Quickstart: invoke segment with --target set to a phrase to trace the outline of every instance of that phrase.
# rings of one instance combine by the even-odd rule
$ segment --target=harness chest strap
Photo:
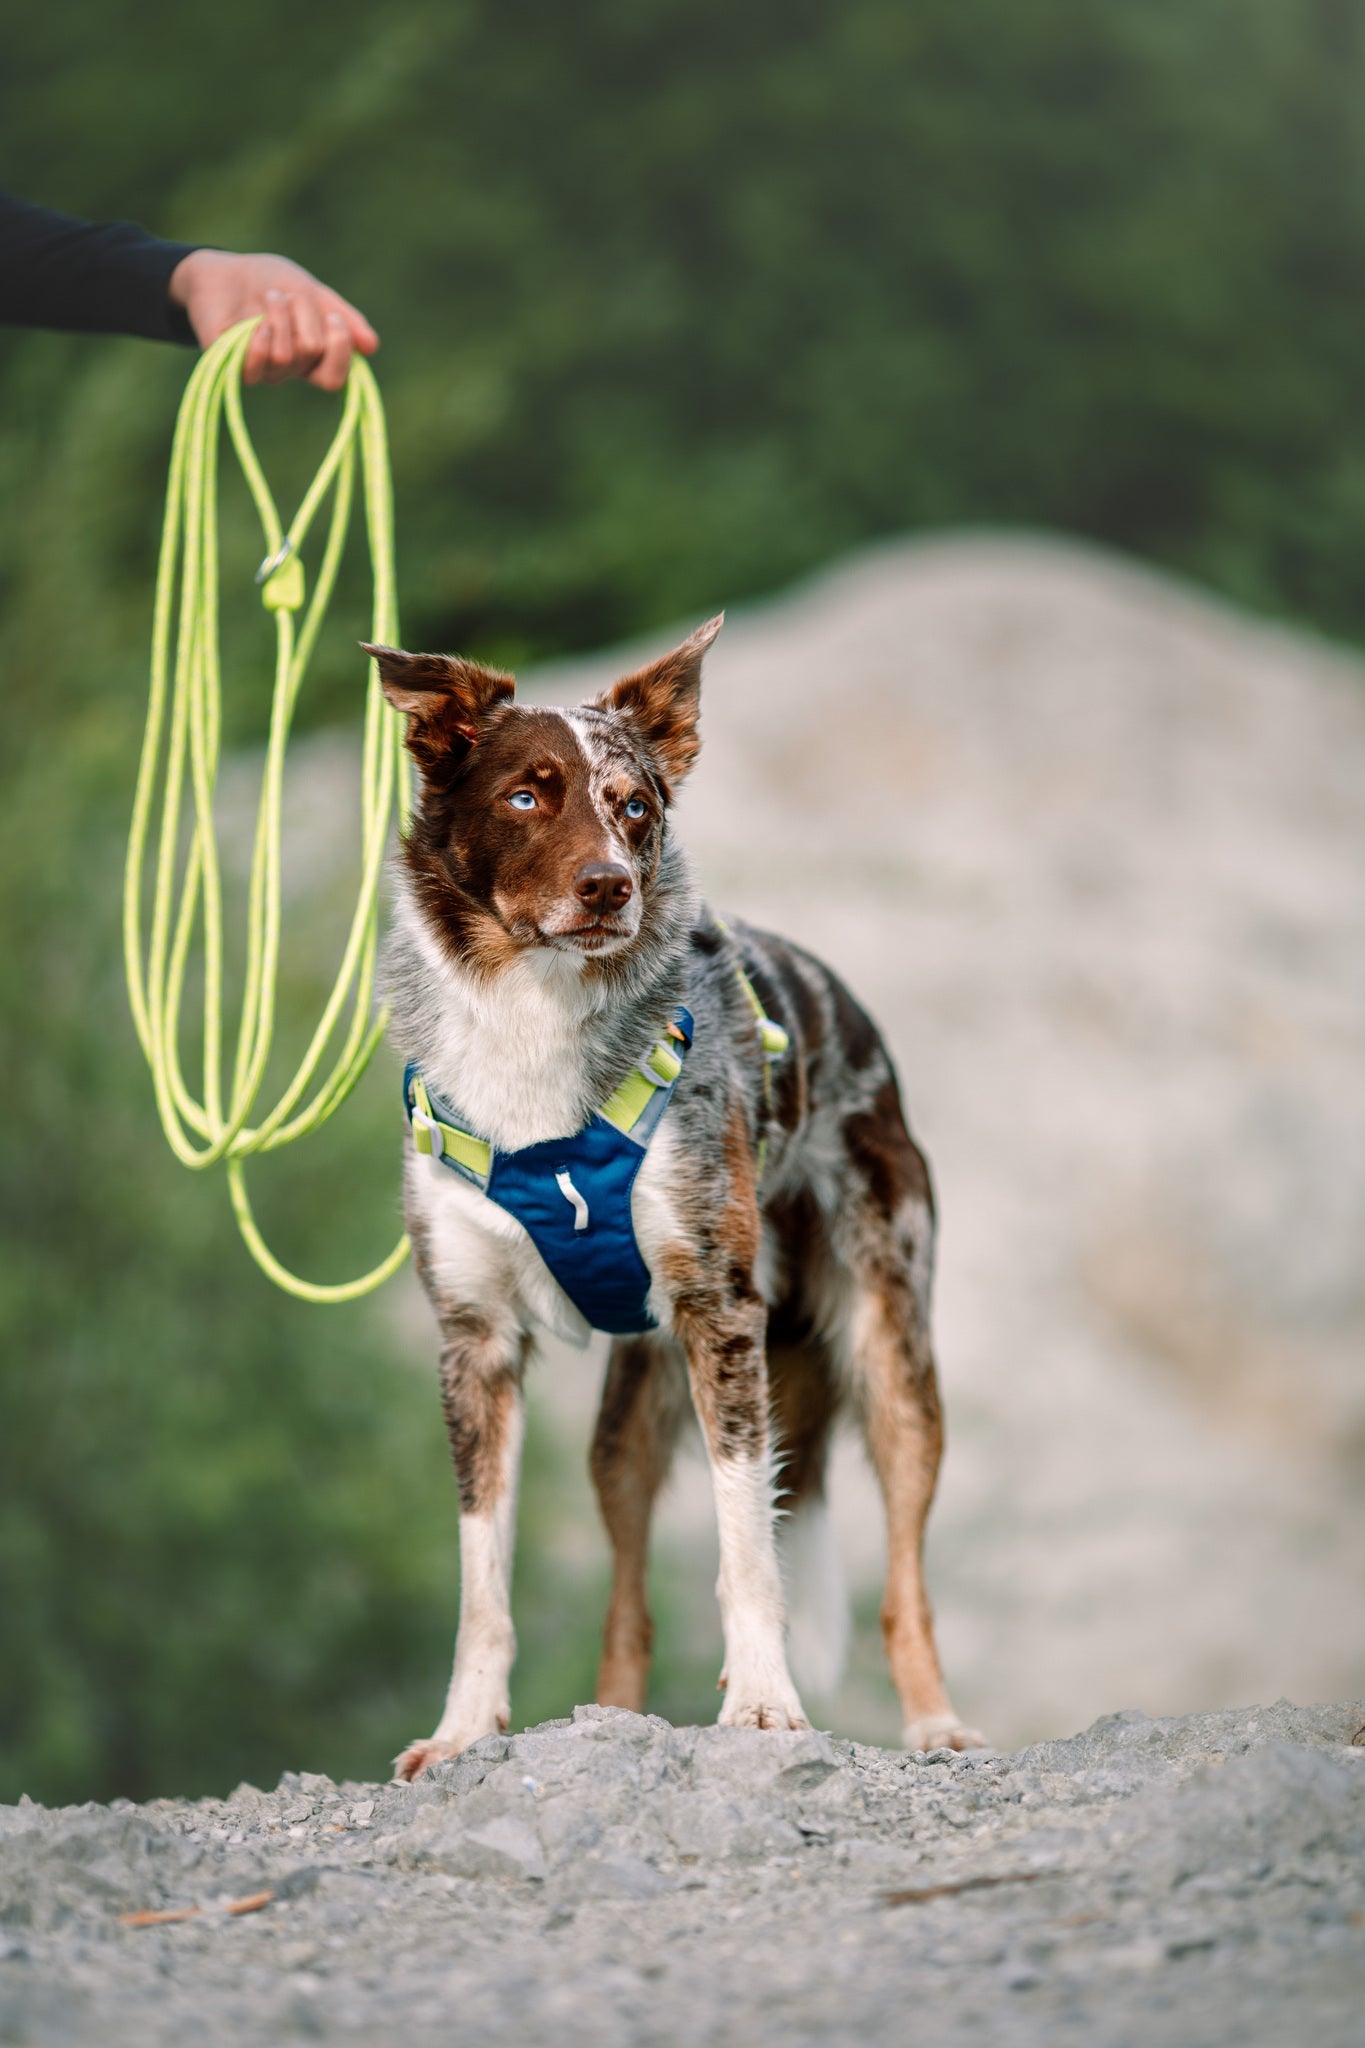
[[[486,1182],[491,1173],[493,1154],[489,1142],[438,1116],[429,1091],[419,1069],[409,1068],[405,1089],[415,1148],[421,1155],[446,1158]],[[682,1057],[663,1039],[656,1042],[596,1113],[623,1135],[631,1134],[653,1101],[658,1088],[670,1088],[682,1072]],[[680,1025],[669,1025],[669,1035],[685,1047],[688,1042]]]
[[[487,1198],[522,1222],[546,1267],[590,1326],[621,1335],[655,1326],[647,1304],[652,1280],[635,1239],[631,1189],[680,1075],[693,1030],[691,1014],[680,1007],[672,1024],[578,1132],[504,1152],[456,1122],[456,1112],[434,1095],[415,1064],[405,1074],[405,1100],[416,1150],[474,1184]]]
[[[405,1102],[410,1118],[415,1149],[424,1156],[448,1159],[485,1182],[491,1176],[492,1149],[487,1141],[438,1116],[420,1070],[413,1065],[405,1078]],[[596,1113],[623,1134],[631,1134],[660,1087],[671,1088],[682,1071],[682,1056],[667,1043],[659,1039]],[[763,1074],[765,1106],[772,1111],[772,1087],[769,1065],[789,1048],[789,1034],[767,1016],[753,984],[738,961],[734,970],[756,1019],[764,1060]],[[685,1050],[690,1039],[678,1022],[668,1026],[668,1035]],[[764,1137],[758,1147],[758,1170],[761,1178],[766,1142]]]
[[[669,1103],[693,1037],[693,1019],[680,1008],[665,1037],[656,1041],[579,1132],[503,1152],[456,1121],[456,1112],[433,1093],[415,1062],[404,1073],[404,1096],[416,1151],[467,1180],[523,1224],[547,1268],[590,1325],[618,1335],[655,1327],[647,1304],[652,1281],[635,1236],[630,1190]],[[772,1088],[768,1064],[786,1048],[788,1035],[766,1017],[754,988],[736,962],[735,972],[759,1025],[766,1117],[772,1117]],[[758,1176],[762,1177],[767,1131],[763,1131],[757,1149]]]

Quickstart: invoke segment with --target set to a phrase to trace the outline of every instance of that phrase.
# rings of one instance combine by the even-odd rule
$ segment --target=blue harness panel
[[[617,1335],[655,1327],[645,1305],[652,1279],[637,1245],[631,1207],[632,1186],[646,1155],[646,1147],[596,1115],[582,1131],[567,1140],[541,1142],[510,1153],[495,1152],[487,1192],[491,1199],[522,1221],[550,1272],[593,1327]],[[566,1174],[584,1207],[576,1211],[559,1178]],[[584,1229],[576,1228],[577,1213],[589,1218]]]
[[[568,1138],[543,1141],[509,1152],[491,1148],[487,1177],[442,1151],[441,1164],[468,1180],[524,1225],[550,1273],[592,1327],[614,1335],[637,1333],[657,1327],[646,1306],[652,1279],[636,1240],[631,1204],[633,1185],[677,1082],[659,1082],[646,1108],[628,1132],[595,1113],[584,1128]],[[412,1123],[421,1071],[410,1063],[404,1077],[404,1102]],[[434,1118],[459,1128],[463,1120],[423,1084]],[[692,1044],[692,1015],[681,1008],[674,1014],[684,1050]]]

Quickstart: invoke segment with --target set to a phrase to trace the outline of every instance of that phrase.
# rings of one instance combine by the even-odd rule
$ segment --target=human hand
[[[201,348],[206,348],[229,327],[257,313],[263,316],[244,358],[243,381],[277,383],[293,377],[305,378],[326,391],[337,391],[345,382],[353,349],[370,356],[379,345],[378,337],[359,311],[293,261],[274,254],[239,254],[202,247],[183,258],[172,273],[168,285],[169,298],[184,308]]]

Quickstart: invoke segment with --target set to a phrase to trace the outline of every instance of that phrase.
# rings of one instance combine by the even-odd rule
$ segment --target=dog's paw
[[[985,1737],[977,1731],[964,1727],[953,1714],[922,1717],[907,1724],[903,1733],[903,1746],[909,1750],[927,1751],[944,1748],[956,1751],[988,1747]]]
[[[467,1732],[447,1737],[439,1734],[413,1743],[394,1761],[392,1783],[411,1782],[438,1763],[455,1758],[486,1734],[507,1731],[507,1717],[499,1715],[487,1726],[471,1725]]]
[[[457,1741],[440,1740],[433,1738],[413,1742],[394,1761],[391,1783],[412,1782],[435,1764],[456,1757],[469,1744]]]
[[[780,1730],[805,1730],[810,1726],[795,1692],[777,1685],[739,1690],[731,1683],[726,1689],[726,1698],[719,1717],[720,1726]]]

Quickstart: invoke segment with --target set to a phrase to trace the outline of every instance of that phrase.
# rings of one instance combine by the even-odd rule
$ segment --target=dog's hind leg
[[[456,1755],[479,1738],[509,1725],[509,1677],[516,1649],[510,1602],[518,1482],[524,1418],[521,1384],[528,1343],[526,1337],[473,1310],[441,1309],[441,1389],[460,1497],[460,1606],[453,1674],[441,1719],[431,1738],[413,1743],[394,1763],[395,1779],[409,1781],[436,1762]]]
[[[840,1396],[839,1374],[825,1344],[808,1329],[786,1331],[781,1314],[770,1320],[767,1352],[777,1471],[778,1530],[788,1615],[787,1643],[791,1667],[804,1695],[826,1700],[837,1688],[846,1664],[850,1631],[849,1604],[825,1498],[825,1474],[830,1438]]]
[[[647,1556],[653,1506],[668,1472],[689,1398],[681,1360],[660,1340],[640,1337],[616,1340],[611,1347],[589,1464],[613,1554],[613,1582],[605,1624],[596,1698],[599,1704],[643,1710],[652,1648],[652,1626],[647,1597]]]
[[[928,1201],[912,1194],[901,1202],[892,1218],[869,1229],[858,1259],[849,1311],[848,1349],[869,1455],[881,1486],[887,1518],[888,1568],[881,1620],[889,1665],[901,1701],[906,1746],[919,1749],[980,1746],[984,1738],[960,1723],[944,1687],[935,1643],[931,1609],[921,1576],[923,1531],[935,1489],[944,1437],[928,1318],[934,1220]]]

